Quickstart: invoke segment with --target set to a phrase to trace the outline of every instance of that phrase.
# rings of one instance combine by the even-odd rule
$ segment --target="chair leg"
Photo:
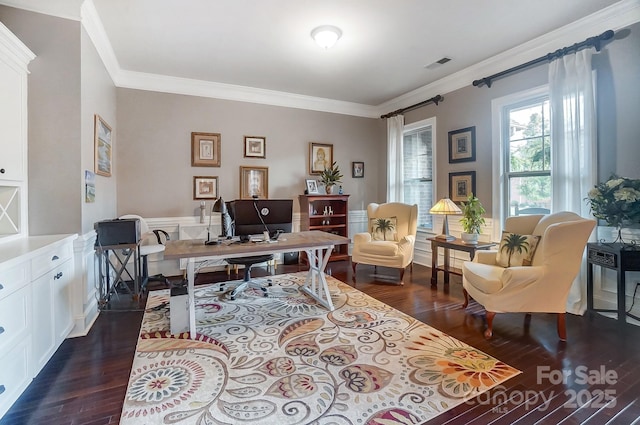
[[[559,338],[562,342],[567,340],[566,329],[566,313],[558,313],[557,316],[557,331]]]
[[[469,296],[467,291],[463,287],[464,302],[462,306],[463,309],[465,309],[468,307],[469,301]]]
[[[400,285],[404,285],[403,279],[405,271],[405,268],[401,268],[403,269],[400,269]]]
[[[486,311],[487,328],[484,332],[484,335],[485,339],[490,339],[492,336],[492,332],[493,320],[496,314],[495,312]]]

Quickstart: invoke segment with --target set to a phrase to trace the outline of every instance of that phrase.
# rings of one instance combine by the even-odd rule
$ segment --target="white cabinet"
[[[36,56],[0,22],[0,205],[0,243],[4,239],[12,239],[28,235],[27,206],[27,87],[28,64]]]
[[[72,329],[73,319],[70,304],[70,288],[74,279],[73,242],[77,235],[56,235],[24,238],[0,244],[0,419],[43,367]]]

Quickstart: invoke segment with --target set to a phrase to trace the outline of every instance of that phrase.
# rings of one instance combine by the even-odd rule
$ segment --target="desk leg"
[[[194,280],[195,278],[195,258],[189,258],[187,264],[188,295],[188,302],[189,324],[190,339],[195,339],[196,335],[195,302],[195,298],[194,294],[195,284]]]
[[[304,284],[300,289],[329,310],[332,311],[335,309],[332,302],[324,272],[328,263],[333,246],[321,248],[311,249],[305,250],[309,264],[309,270]]]
[[[626,323],[626,294],[625,271],[620,269],[620,265],[617,272],[617,309],[618,319],[619,323]]]
[[[438,251],[438,247],[435,242],[432,241],[431,244],[432,265],[431,268],[431,285],[433,286],[437,286],[437,267]]]

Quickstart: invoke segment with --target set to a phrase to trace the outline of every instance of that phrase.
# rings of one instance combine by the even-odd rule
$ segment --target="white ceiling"
[[[519,61],[535,48],[529,41],[536,39],[547,49],[557,40],[554,50],[564,46],[566,35],[557,30],[613,5],[625,4],[636,12],[640,0],[370,0],[89,0],[0,0],[0,3],[72,19],[79,19],[82,3],[83,24],[89,14],[93,22],[92,39],[102,45],[98,49],[117,85],[130,87],[143,84],[144,76],[167,83],[172,76],[187,80],[170,80],[188,84],[218,89],[243,91],[245,96],[254,89],[264,97],[281,95],[292,101],[296,99],[318,104],[329,100],[344,105],[358,106],[372,114],[384,109],[426,99],[425,94],[436,95],[424,89],[465,70],[489,71],[488,59],[502,56],[500,72],[510,61]],[[325,50],[316,45],[310,37],[312,28],[327,24],[342,28],[343,36],[333,48]],[[443,57],[452,58],[450,62],[433,69],[424,68]],[[570,44],[585,40],[578,30],[575,34]],[[473,74],[466,84],[487,74]],[[603,32],[594,27],[587,37]]]

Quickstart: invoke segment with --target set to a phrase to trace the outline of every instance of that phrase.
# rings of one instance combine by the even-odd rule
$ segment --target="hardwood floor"
[[[640,424],[640,326],[617,326],[616,321],[601,316],[583,317],[567,315],[568,343],[560,342],[557,337],[555,315],[534,314],[528,324],[523,314],[498,314],[494,322],[494,337],[488,341],[481,336],[485,325],[483,309],[473,301],[466,310],[460,309],[463,299],[459,277],[453,277],[449,286],[430,287],[430,268],[416,265],[405,273],[403,287],[393,284],[398,275],[397,270],[358,266],[356,288],[507,363],[524,372],[501,386],[441,415],[427,424]],[[0,425],[41,424],[113,424],[118,423],[142,316],[142,311],[113,311],[102,312],[87,337],[66,340],[27,390],[0,422]],[[350,262],[329,263],[330,274],[343,281],[353,285]],[[198,275],[199,283],[227,280],[225,272]],[[296,272],[299,266],[279,266],[277,273]],[[266,269],[258,267],[251,271],[256,276],[268,274]],[[571,374],[563,380],[559,376],[562,372]]]

